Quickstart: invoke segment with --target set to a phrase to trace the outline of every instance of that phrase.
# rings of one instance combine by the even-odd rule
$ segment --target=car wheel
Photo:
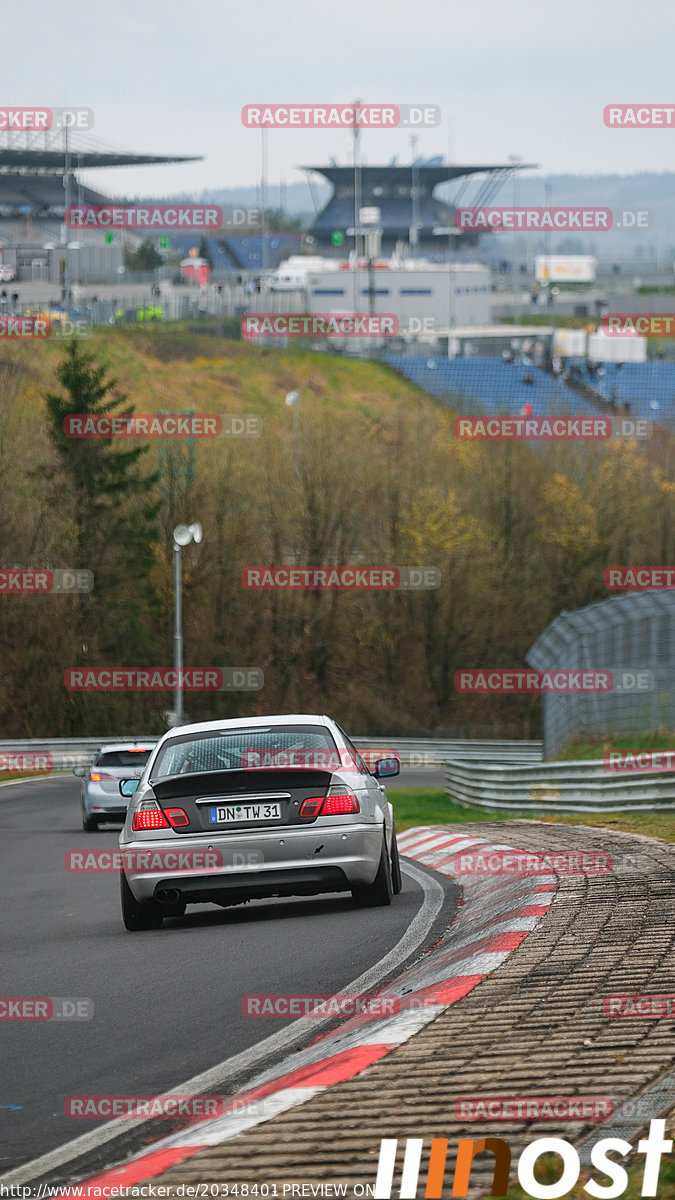
[[[397,843],[396,833],[394,828],[392,835],[391,869],[392,881],[392,890],[395,895],[400,894],[402,887],[402,880],[399,855]]]
[[[85,832],[93,832],[98,830],[98,819],[95,817],[88,817],[83,809],[82,814],[82,827]]]
[[[352,888],[352,894],[357,904],[362,907],[370,907],[390,905],[393,893],[391,863],[385,837],[383,834],[381,854],[377,874],[372,884],[362,887]]]
[[[162,923],[163,915],[157,904],[153,901],[140,902],[136,900],[130,888],[124,872],[121,872],[121,901],[123,924],[128,931],[137,931],[155,929],[159,929]]]

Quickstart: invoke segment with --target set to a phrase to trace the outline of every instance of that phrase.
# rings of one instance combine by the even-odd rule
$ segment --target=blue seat
[[[438,356],[386,355],[383,361],[438,399],[450,403],[458,412],[477,411],[491,414],[504,413],[517,416],[528,401],[537,416],[562,414],[597,415],[599,409],[579,395],[560,378],[556,379],[542,369],[519,362],[507,363],[500,358],[447,358]],[[588,376],[584,359],[574,359],[580,370],[581,378],[608,400],[615,391],[618,406],[629,402],[630,415],[675,426],[675,362],[655,362],[618,364],[604,364],[605,374],[602,378]],[[532,384],[523,382],[526,372],[533,378]]]

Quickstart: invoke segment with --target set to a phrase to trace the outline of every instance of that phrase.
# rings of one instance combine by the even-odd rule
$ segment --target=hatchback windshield
[[[212,771],[280,767],[313,767],[334,770],[340,761],[340,754],[329,731],[321,726],[277,725],[269,728],[246,728],[217,731],[204,735],[176,737],[168,741],[161,750],[152,768],[151,777],[155,780],[177,774]]]
[[[96,765],[110,767],[137,767],[145,765],[148,761],[151,753],[152,748],[135,751],[136,750],[121,750],[105,752],[99,755]]]

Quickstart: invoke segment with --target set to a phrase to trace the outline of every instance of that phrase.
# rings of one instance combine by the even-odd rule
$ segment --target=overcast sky
[[[3,105],[79,105],[95,110],[94,139],[134,152],[203,154],[203,163],[89,173],[85,180],[110,195],[156,195],[255,184],[260,176],[260,134],[241,125],[241,107],[248,103],[314,102],[428,103],[441,106],[442,124],[419,133],[418,154],[443,156],[457,162],[505,162],[511,154],[541,165],[542,172],[607,173],[674,169],[675,129],[613,130],[603,126],[603,107],[610,103],[672,103],[675,99],[673,60],[675,5],[672,0],[436,0],[343,0],[338,4],[314,0],[116,0],[112,5],[72,0],[60,6],[48,0],[3,4]],[[277,130],[268,134],[270,186],[302,181],[297,165],[351,161],[351,136],[345,131]],[[363,162],[410,161],[410,135],[398,129],[362,134]]]

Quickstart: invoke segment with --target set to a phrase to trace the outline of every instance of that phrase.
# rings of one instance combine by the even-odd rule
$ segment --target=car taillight
[[[169,823],[166,819],[164,814],[155,801],[144,802],[134,813],[132,820],[132,831],[160,829],[169,827]]]
[[[108,780],[116,778],[109,774],[102,772],[94,771],[90,771],[89,777],[91,781],[95,781],[97,782],[105,779]]]
[[[351,814],[360,812],[360,806],[357,797],[351,793],[342,793],[340,794],[329,794],[326,798],[318,797],[304,799],[300,809],[299,817],[312,819],[319,815],[338,815]]]
[[[303,801],[300,809],[299,816],[302,818],[313,818],[317,816],[323,802],[323,797],[317,797],[313,798],[308,798]]]
[[[359,802],[356,796],[350,793],[345,793],[341,794],[328,794],[321,809],[321,815],[334,815],[356,813],[360,812],[360,807]]]
[[[182,827],[190,824],[190,819],[183,809],[177,808],[164,810],[165,815],[172,827]]]

